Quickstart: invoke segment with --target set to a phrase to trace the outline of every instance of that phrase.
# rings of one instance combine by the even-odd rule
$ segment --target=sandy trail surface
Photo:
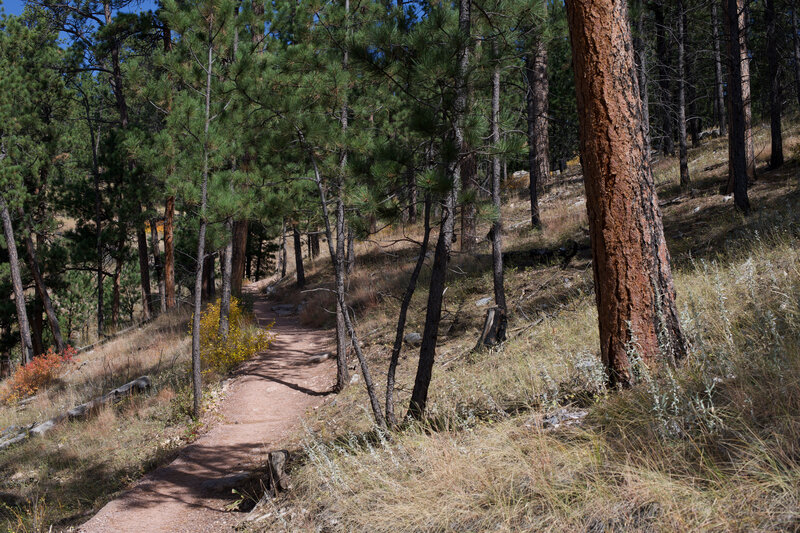
[[[303,414],[310,408],[321,404],[335,382],[335,362],[330,359],[320,361],[315,356],[325,352],[330,339],[330,332],[310,329],[301,326],[294,317],[277,317],[271,310],[272,303],[264,299],[257,299],[253,307],[259,323],[265,325],[275,320],[274,332],[278,335],[270,349],[244,364],[237,372],[229,386],[221,407],[221,420],[197,440],[184,448],[173,462],[148,474],[125,493],[105,506],[78,530],[85,533],[126,532],[209,532],[230,531],[243,515],[224,511],[224,506],[231,502],[231,485],[250,466],[264,461],[267,452],[284,447],[283,443],[300,427]]]

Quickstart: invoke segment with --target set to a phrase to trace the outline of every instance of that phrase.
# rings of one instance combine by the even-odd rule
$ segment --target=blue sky
[[[15,15],[21,14],[25,5],[25,0],[0,0],[0,7],[4,10],[6,14]],[[146,11],[150,9],[155,9],[156,4],[156,0],[139,0],[141,1],[132,3],[125,11],[129,12],[134,11]]]

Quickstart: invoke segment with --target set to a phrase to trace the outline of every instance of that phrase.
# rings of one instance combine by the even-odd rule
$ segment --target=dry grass
[[[303,460],[295,466],[296,490],[258,515],[265,516],[253,529],[275,531],[794,531],[800,527],[800,473],[797,446],[800,435],[800,255],[798,164],[792,160],[780,171],[768,172],[761,166],[759,180],[750,190],[754,214],[743,219],[718,191],[725,173],[725,139],[714,139],[689,153],[695,189],[689,196],[677,188],[677,161],[661,160],[655,168],[661,201],[681,198],[663,209],[673,259],[682,318],[693,351],[682,367],[656,375],[640,374],[641,383],[628,392],[607,395],[598,355],[590,263],[579,256],[567,269],[551,266],[507,271],[507,291],[512,309],[511,338],[500,350],[471,353],[483,312],[475,303],[492,292],[488,261],[455,254],[445,299],[445,311],[430,397],[430,421],[389,437],[373,431],[362,387],[351,387],[321,408],[310,421]],[[414,248],[393,243],[391,251],[374,257],[352,275],[359,283],[370,282],[382,299],[357,317],[378,384],[383,380],[400,295]],[[507,248],[556,245],[570,238],[586,243],[581,181],[570,177],[545,193],[542,203],[545,231],[527,230],[527,203],[517,198],[506,201]],[[544,414],[562,405],[587,407],[590,413],[583,427],[547,432],[535,422]],[[400,409],[408,401],[415,365],[414,349],[405,348],[398,377]],[[410,310],[408,331],[420,331],[425,311],[427,276],[425,270]],[[799,144],[797,127],[786,132],[787,155]],[[769,132],[757,130],[756,147],[765,145]],[[478,253],[488,254],[488,243],[482,243]]]

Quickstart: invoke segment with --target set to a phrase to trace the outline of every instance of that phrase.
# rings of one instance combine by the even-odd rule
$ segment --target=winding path
[[[267,451],[282,448],[281,444],[298,428],[307,409],[320,404],[335,382],[335,363],[331,360],[315,362],[313,356],[324,351],[329,339],[329,332],[309,329],[300,326],[295,317],[276,317],[266,300],[258,299],[253,306],[259,324],[265,325],[274,320],[277,337],[271,348],[242,366],[233,379],[221,407],[222,420],[208,432],[183,449],[173,462],[148,474],[130,490],[104,507],[77,531],[86,533],[165,532],[211,532],[230,531],[242,515],[223,511],[224,506],[231,501],[231,487],[238,473],[246,471],[247,467],[264,460]]]

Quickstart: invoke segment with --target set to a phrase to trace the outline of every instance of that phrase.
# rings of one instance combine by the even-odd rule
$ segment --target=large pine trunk
[[[714,108],[719,127],[719,133],[722,137],[727,134],[727,115],[725,103],[722,68],[721,49],[718,25],[718,18],[717,2],[712,0],[711,7],[713,50],[715,69]]]
[[[446,175],[451,178],[451,188],[440,203],[441,220],[429,287],[429,295],[418,365],[408,411],[408,416],[415,419],[420,419],[424,416],[432,373],[438,336],[447,270],[454,228],[458,192],[460,184],[460,169],[456,158],[446,162]],[[454,146],[464,147],[463,121],[466,111],[468,88],[469,48],[468,42],[471,38],[471,0],[459,0],[459,32],[465,44],[460,47],[458,58],[457,75],[455,82],[456,95],[452,117],[452,134]]]
[[[782,166],[784,162],[782,132],[782,99],[779,66],[780,61],[777,42],[775,12],[775,0],[765,0],[765,15],[767,26],[767,48],[766,52],[768,63],[768,68],[770,83],[769,97],[770,105],[771,145],[770,168],[774,169]]]
[[[12,223],[8,207],[4,198],[0,195],[0,218],[2,218],[3,230],[9,257],[9,263],[16,308],[21,341],[21,360],[22,364],[26,364],[32,360],[34,355],[30,327],[26,310],[25,299],[21,277],[19,262]]]
[[[538,198],[539,194],[539,188],[545,184],[549,173],[549,139],[547,115],[548,111],[548,105],[549,85],[547,75],[547,45],[541,37],[537,39],[526,59],[525,69],[527,85],[526,99],[527,109],[528,158],[530,182],[529,190],[531,207],[531,223],[533,228],[541,227],[541,222]]]
[[[164,255],[165,259],[164,268],[164,277],[165,287],[166,305],[168,309],[175,307],[176,301],[174,274],[174,218],[175,196],[169,196],[166,201],[165,206],[164,233]]]
[[[634,62],[626,2],[615,0],[569,0],[567,6],[580,124],[580,148],[583,164],[593,259],[593,270],[598,311],[601,353],[612,386],[628,386],[633,380],[630,356],[634,351],[648,366],[683,357],[687,349],[678,318],[670,264],[653,177],[647,155],[639,89],[634,77]]]
[[[744,20],[744,14],[739,12],[742,0],[722,0],[724,9],[725,25],[729,39],[728,55],[730,112],[729,153],[729,177],[727,189],[729,193],[733,193],[736,206],[744,213],[749,213],[750,207],[747,188],[749,179],[748,172],[748,155],[747,144],[749,124],[747,113],[748,106],[745,100],[743,73],[743,66],[747,64],[747,60],[742,60]]]
[[[35,246],[32,239],[33,229],[30,223],[25,224],[27,231],[24,239],[27,253],[27,262],[34,281],[36,292],[43,307],[47,318],[49,327],[53,336],[56,349],[61,353],[66,347],[61,332],[59,323],[43,276],[40,268]],[[22,208],[18,208],[18,213],[22,221],[25,221],[25,216]]]

